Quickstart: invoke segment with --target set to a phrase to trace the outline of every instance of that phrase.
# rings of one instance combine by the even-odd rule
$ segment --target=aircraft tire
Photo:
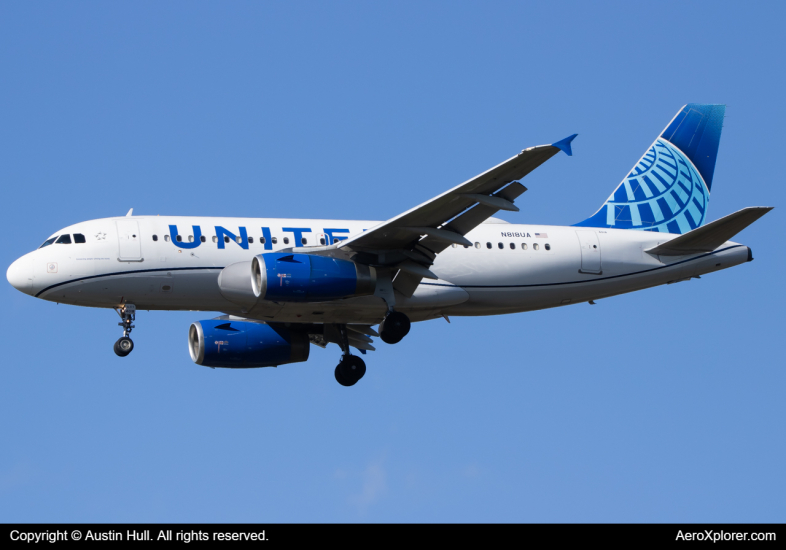
[[[380,337],[383,342],[390,344],[395,344],[401,341],[408,333],[411,327],[411,323],[408,317],[404,314],[400,312],[392,311],[380,325]]]
[[[359,357],[351,355],[345,355],[339,364],[336,368],[335,373],[336,380],[343,386],[351,386],[357,383],[364,375],[366,371],[366,367],[364,361]]]
[[[335,369],[334,373],[336,381],[343,386],[348,387],[354,385],[355,382],[351,382],[345,379],[341,371],[341,363]]]
[[[116,341],[114,345],[114,351],[117,355],[121,357],[125,357],[133,351],[134,346],[133,342],[130,338],[126,337],[122,337]]]

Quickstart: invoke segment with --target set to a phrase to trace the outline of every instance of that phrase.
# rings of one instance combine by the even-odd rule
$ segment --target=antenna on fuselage
[[[131,208],[128,212],[125,217],[131,217],[133,213],[133,208]]]

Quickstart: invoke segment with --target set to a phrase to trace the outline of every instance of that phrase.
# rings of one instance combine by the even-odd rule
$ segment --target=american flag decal
[[[535,238],[548,238],[548,234],[546,233],[534,233]]]

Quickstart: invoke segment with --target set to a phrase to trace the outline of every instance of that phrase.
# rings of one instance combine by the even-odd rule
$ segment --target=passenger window
[[[194,242],[194,239],[193,235],[189,235],[188,238],[188,242]]]
[[[253,244],[254,240],[254,238],[252,237],[248,237],[248,242],[249,244]]]
[[[206,237],[203,235],[204,236],[200,236],[200,241],[203,243],[207,242],[206,241]]]
[[[164,239],[166,242],[170,242],[170,236],[165,234]]]
[[[457,243],[456,245],[455,243],[451,245],[453,248],[457,248]]]
[[[51,245],[56,240],[57,236],[55,236],[45,241],[39,248],[42,248]]]
[[[213,236],[212,239],[213,242],[216,243],[218,242],[218,238],[217,236]]]
[[[539,248],[539,246],[536,242],[535,244],[534,242],[533,247],[534,250],[538,250]]]
[[[488,242],[486,243],[487,249],[491,249],[492,247],[492,243]]]
[[[273,245],[274,244],[277,244],[277,239],[276,237],[272,237],[271,241]]]
[[[177,242],[182,242],[182,236],[178,235],[176,237]]]
[[[153,234],[155,235],[152,235],[152,240],[155,242],[159,241],[158,240],[158,239],[157,235]]]
[[[86,243],[86,240],[83,234],[74,234],[73,236],[75,245],[76,244],[82,244]]]
[[[510,245],[509,245],[511,250],[515,250],[515,245],[514,243],[510,243]]]
[[[237,238],[235,239],[238,244],[242,244],[242,237],[238,236],[239,237],[235,237]]]
[[[224,240],[225,244],[227,244],[231,241],[230,240],[228,236],[224,236]]]
[[[58,238],[55,244],[70,244],[72,243],[70,235],[66,234],[64,234]]]
[[[503,249],[504,247],[503,243],[499,241],[498,246],[499,249]]]
[[[289,239],[288,237],[284,237],[283,239],[283,243],[285,244],[289,244]]]
[[[302,245],[306,245],[307,243],[307,239],[304,237],[301,238]]]
[[[528,249],[528,245],[526,243],[522,243],[521,246],[522,250],[526,250]]]
[[[325,245],[325,240],[324,238],[320,238],[320,243],[321,245]]]
[[[265,237],[261,237],[259,242],[262,244],[265,244],[266,242],[266,241]]]
[[[477,243],[476,241],[475,246],[476,249],[480,249],[481,247],[481,245],[478,241]]]
[[[546,243],[548,244],[545,244],[545,250],[551,250],[550,244]]]

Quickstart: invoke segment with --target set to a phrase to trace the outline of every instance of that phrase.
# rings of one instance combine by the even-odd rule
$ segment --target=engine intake
[[[192,360],[197,364],[210,367],[241,368],[267,367],[306,361],[310,351],[310,342],[307,334],[268,324],[242,321],[208,320],[193,323],[189,330],[189,350]]]
[[[259,299],[287,302],[308,302],[325,301],[355,296],[373,295],[376,284],[376,271],[373,267],[357,264],[351,261],[307,254],[275,253],[257,255],[251,262],[251,284],[254,295]]]

